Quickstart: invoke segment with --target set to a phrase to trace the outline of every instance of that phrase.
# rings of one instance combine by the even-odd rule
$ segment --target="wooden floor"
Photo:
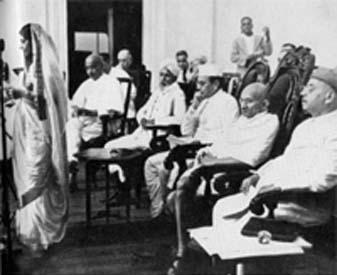
[[[15,249],[15,256],[16,270],[12,273],[17,275],[30,274],[67,274],[71,275],[86,274],[166,274],[174,253],[174,246],[176,242],[174,223],[154,223],[150,221],[147,198],[145,188],[143,193],[141,206],[137,209],[134,204],[131,209],[131,218],[128,224],[125,219],[125,211],[123,207],[113,208],[112,215],[107,225],[105,218],[94,219],[90,228],[86,227],[85,220],[85,196],[83,175],[80,175],[79,182],[80,190],[71,195],[69,225],[65,239],[61,243],[52,246],[42,258],[34,258],[24,249]],[[322,254],[303,257],[288,257],[272,258],[250,261],[247,266],[247,274],[337,274],[336,264],[335,260]],[[232,264],[219,264],[217,269],[211,268],[209,258],[199,251],[189,253],[186,260],[185,274],[204,274],[208,273],[223,274],[229,274],[232,270]],[[104,185],[101,174],[98,174],[98,189],[92,194],[93,213],[104,210],[104,205],[100,202],[104,197]],[[294,266],[290,272],[283,273],[290,265]]]

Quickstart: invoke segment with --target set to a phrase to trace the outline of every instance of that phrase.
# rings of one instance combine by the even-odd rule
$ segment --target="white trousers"
[[[99,137],[102,133],[102,128],[100,124],[95,122],[95,123],[88,124],[88,121],[84,121],[76,117],[69,119],[66,125],[67,152],[68,157],[68,161],[77,161],[77,158],[73,155],[79,152],[80,147],[83,140],[87,141],[92,138]]]

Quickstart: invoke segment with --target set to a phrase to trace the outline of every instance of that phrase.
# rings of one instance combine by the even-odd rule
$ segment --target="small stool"
[[[109,168],[108,168],[110,164],[115,164],[119,165],[123,169],[126,179],[126,181],[122,184],[125,184],[126,196],[125,200],[126,212],[126,218],[129,222],[130,214],[130,192],[131,186],[129,177],[139,161],[143,158],[146,151],[137,149],[133,150],[121,150],[119,154],[110,154],[110,150],[103,148],[92,148],[82,151],[76,155],[79,160],[85,162],[85,174],[86,196],[86,220],[87,226],[91,226],[91,195],[90,166],[104,166],[106,179],[105,183],[106,203],[105,201],[106,213],[106,219],[107,223],[109,222],[110,208],[109,200],[110,182],[110,177]]]

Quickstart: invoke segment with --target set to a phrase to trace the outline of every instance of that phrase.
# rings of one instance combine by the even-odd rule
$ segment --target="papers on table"
[[[189,230],[191,237],[197,241],[200,245],[210,256],[217,255],[223,260],[237,259],[249,257],[270,256],[284,255],[299,254],[303,254],[305,248],[310,248],[311,244],[304,240],[303,238],[299,237],[293,242],[282,242],[272,241],[267,244],[261,244],[256,237],[248,237],[240,235],[240,227],[238,228],[237,224],[232,225],[227,228],[221,227],[203,227]]]

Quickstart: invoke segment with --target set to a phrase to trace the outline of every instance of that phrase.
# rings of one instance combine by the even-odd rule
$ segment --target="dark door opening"
[[[103,33],[108,36],[108,40],[112,41],[112,55],[109,59],[113,60],[113,65],[116,65],[116,58],[118,51],[124,48],[128,48],[132,52],[133,58],[133,69],[139,68],[142,63],[141,55],[142,47],[142,0],[81,0],[68,0],[68,45],[69,67],[69,95],[71,98],[77,88],[87,77],[84,68],[84,59],[92,52],[84,50],[76,50],[75,33]],[[109,36],[109,29],[108,25],[109,20],[109,9],[113,20],[112,19],[113,28],[112,37]]]

